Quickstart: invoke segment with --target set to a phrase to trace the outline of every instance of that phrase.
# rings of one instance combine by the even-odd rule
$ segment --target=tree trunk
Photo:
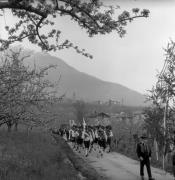
[[[157,141],[158,140],[154,139],[154,144],[156,155],[157,162],[159,159],[158,146]]]
[[[9,132],[11,132],[12,124],[13,123],[7,123],[8,131]]]
[[[17,131],[18,131],[18,123],[16,121],[14,130]]]

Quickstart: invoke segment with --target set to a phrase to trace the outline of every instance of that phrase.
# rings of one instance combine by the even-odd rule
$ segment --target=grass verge
[[[79,176],[79,172],[73,167],[67,157],[74,155],[67,155],[66,152],[72,153],[68,151],[64,152],[64,147],[62,141],[57,141],[57,143],[54,142],[52,137],[45,133],[33,132],[30,134],[23,132],[13,132],[9,133],[5,131],[0,131],[0,180],[77,180],[81,179]]]
[[[102,175],[101,175],[83,159],[74,153],[67,143],[65,143],[65,142],[62,138],[55,136],[54,136],[57,143],[60,144],[68,158],[72,163],[74,167],[77,171],[81,172],[81,174],[85,177],[86,177],[87,180],[106,180],[107,178]]]

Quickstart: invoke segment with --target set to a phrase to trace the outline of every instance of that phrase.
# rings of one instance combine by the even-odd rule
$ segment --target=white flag
[[[85,119],[83,117],[83,126],[85,130],[86,124]]]

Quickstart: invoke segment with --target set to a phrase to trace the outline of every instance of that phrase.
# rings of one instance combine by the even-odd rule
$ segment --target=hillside
[[[92,76],[79,71],[65,63],[64,61],[56,57],[50,55],[46,53],[34,53],[32,57],[31,56],[30,61],[31,63],[31,58],[35,60],[36,65],[43,66],[45,66],[51,64],[58,65],[57,69],[50,71],[48,75],[48,78],[55,81],[59,79],[61,75],[61,78],[59,84],[58,94],[61,94],[66,93],[66,97],[71,98],[81,99],[89,102],[90,101],[107,101],[110,99],[118,101],[123,102],[124,105],[135,106],[143,106],[144,104],[144,96],[141,94],[122,85],[115,83],[108,82],[104,81]]]

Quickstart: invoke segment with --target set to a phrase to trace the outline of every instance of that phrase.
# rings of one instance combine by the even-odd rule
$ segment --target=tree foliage
[[[90,37],[99,34],[106,34],[115,31],[122,37],[126,34],[125,26],[136,18],[143,17],[148,17],[149,13],[149,10],[141,10],[135,7],[132,12],[124,11],[119,14],[117,19],[114,19],[113,16],[120,7],[106,6],[99,0],[35,0],[9,0],[0,2],[0,8],[2,16],[5,9],[10,9],[13,15],[19,19],[17,23],[12,27],[7,25],[5,28],[8,33],[8,39],[0,39],[0,43],[1,45],[0,49],[1,51],[8,48],[10,44],[17,41],[21,41],[27,38],[30,42],[39,46],[42,50],[53,51],[59,50],[64,48],[68,48],[72,47],[79,53],[83,54],[85,56],[92,58],[92,55],[86,53],[84,49],[81,49],[68,40],[67,39],[60,43],[61,30],[54,28],[54,25],[58,16],[67,16],[71,18],[71,20],[76,22],[83,30],[84,28]],[[47,32],[44,28],[48,27],[50,28]]]
[[[146,116],[146,121],[145,119],[147,129],[153,138],[155,138],[158,142],[162,150],[163,146],[165,146],[164,153],[165,155],[168,151],[169,146],[173,143],[174,139],[174,135],[173,133],[175,129],[174,117],[175,115],[175,44],[172,40],[168,44],[167,48],[165,50],[165,62],[161,72],[157,74],[158,80],[155,86],[154,85],[148,96],[148,100],[152,101],[153,106],[148,108],[145,112]]]
[[[163,121],[164,113],[164,109],[163,107],[153,106],[149,106],[151,107],[147,107],[144,111],[145,117],[144,123],[145,122],[144,126],[146,129],[149,135],[151,135],[151,138],[155,140],[156,140],[157,144],[158,143],[160,151],[163,147],[164,137]]]
[[[53,68],[54,66],[45,67],[41,69],[37,69],[36,67],[32,68],[24,64],[24,60],[30,56],[22,56],[21,49],[17,51],[9,50],[5,55],[1,57],[0,76],[0,125],[7,124],[10,129],[13,124],[23,123],[21,124],[36,125],[41,125],[45,123],[40,118],[40,113],[47,104],[48,103],[52,103],[52,101],[56,99],[55,94],[54,88],[54,84],[47,80],[45,76],[50,68]]]

